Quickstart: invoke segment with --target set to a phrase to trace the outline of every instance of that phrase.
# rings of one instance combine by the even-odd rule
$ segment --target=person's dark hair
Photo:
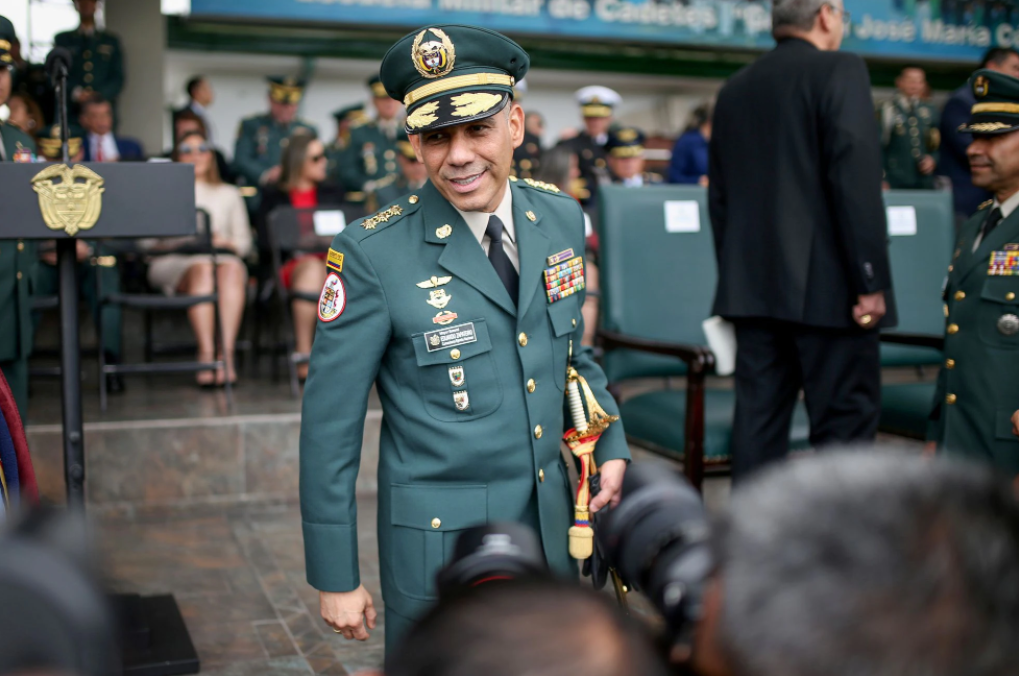
[[[559,145],[542,153],[540,166],[536,178],[541,181],[557,186],[564,192],[568,192],[570,182],[571,160],[576,154],[566,146]]]
[[[908,673],[929,676],[1000,676],[1015,673],[1019,615],[1019,505],[1010,483],[980,465],[929,459],[885,450],[827,454],[793,462],[765,472],[733,494],[729,514],[714,534],[722,601],[719,638],[736,676],[900,676]]]
[[[684,131],[697,130],[712,119],[714,106],[714,102],[710,100],[699,105],[691,111]]]
[[[827,4],[832,0],[774,0],[772,7],[772,30],[774,35],[781,36],[797,31],[808,32],[813,28],[816,17],[823,5]]]
[[[560,676],[573,674],[587,676],[664,676],[668,673],[656,654],[648,636],[610,604],[608,597],[568,582],[534,579],[481,585],[440,603],[409,631],[392,656],[387,656],[385,676]]]
[[[190,109],[184,109],[174,113],[172,120],[173,126],[173,135],[176,136],[176,132],[177,124],[182,121],[189,121],[197,123],[202,134],[207,137],[208,133],[205,123],[201,116],[200,116]]]
[[[186,84],[186,91],[188,96],[193,99],[195,91],[201,83],[205,80],[205,76],[199,75],[189,79]]]
[[[1012,55],[1019,55],[1019,51],[1015,49],[1006,47],[993,47],[986,52],[979,65],[980,69],[986,68],[991,64],[999,65],[1003,63]]]
[[[303,130],[297,130],[289,138],[281,156],[281,169],[278,187],[284,191],[290,190],[295,182],[300,178],[307,155],[309,145],[317,139],[315,135]]]
[[[176,140],[171,156],[172,161],[177,162],[181,161],[180,147],[187,142],[208,144],[207,135],[203,132],[192,130],[185,133],[180,138]],[[205,182],[214,185],[218,185],[222,183],[222,179],[220,175],[214,153],[210,146],[209,151],[212,156],[206,176],[204,178]]]
[[[107,104],[110,102],[106,98],[97,92],[94,92],[82,100],[80,104],[82,115],[89,107]]]

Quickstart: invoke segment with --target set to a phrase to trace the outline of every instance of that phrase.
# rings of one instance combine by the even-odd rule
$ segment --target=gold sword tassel
[[[579,560],[589,559],[593,552],[593,532],[590,522],[590,478],[598,472],[594,457],[596,444],[601,435],[619,417],[607,414],[595,398],[585,378],[570,365],[567,374],[567,397],[574,428],[565,433],[564,440],[580,464],[580,475],[575,504],[575,523],[569,530],[569,550],[572,557]],[[585,413],[584,403],[590,413],[590,420]],[[572,356],[572,340],[569,351]]]

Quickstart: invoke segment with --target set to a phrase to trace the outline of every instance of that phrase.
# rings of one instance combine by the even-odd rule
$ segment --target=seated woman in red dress
[[[280,179],[278,183],[265,189],[259,209],[258,219],[264,224],[273,210],[282,206],[311,210],[340,207],[344,198],[344,191],[338,186],[326,183],[327,165],[324,145],[310,134],[298,132],[291,136],[282,154]],[[281,271],[282,280],[286,289],[318,296],[326,277],[325,252],[300,254],[285,262]],[[316,302],[294,299],[291,304],[297,352],[304,354],[310,354],[317,318]],[[305,230],[313,232],[311,212],[299,215],[298,224]],[[302,381],[307,375],[308,364],[298,364],[298,375]]]

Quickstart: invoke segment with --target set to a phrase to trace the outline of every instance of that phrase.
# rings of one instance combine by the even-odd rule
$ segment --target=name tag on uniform
[[[545,269],[544,274],[548,302],[553,303],[569,296],[585,288],[583,259],[580,255],[561,263]]]
[[[1009,249],[1008,250],[994,251],[991,255],[987,274],[990,276],[1012,276],[1019,275],[1019,250]]]
[[[425,333],[424,335],[427,351],[431,352],[470,343],[477,342],[477,336],[475,327],[473,322],[466,323]]]

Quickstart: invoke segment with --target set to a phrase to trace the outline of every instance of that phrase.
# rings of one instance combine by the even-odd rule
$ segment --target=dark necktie
[[[994,208],[988,215],[981,229],[981,244],[986,241],[986,239],[1003,218],[1002,213],[1000,208]]]
[[[490,240],[488,255],[490,261],[497,274],[504,285],[515,305],[518,297],[519,275],[505,252],[502,239],[504,228],[502,221],[496,216],[492,215],[487,226],[486,233]]]

